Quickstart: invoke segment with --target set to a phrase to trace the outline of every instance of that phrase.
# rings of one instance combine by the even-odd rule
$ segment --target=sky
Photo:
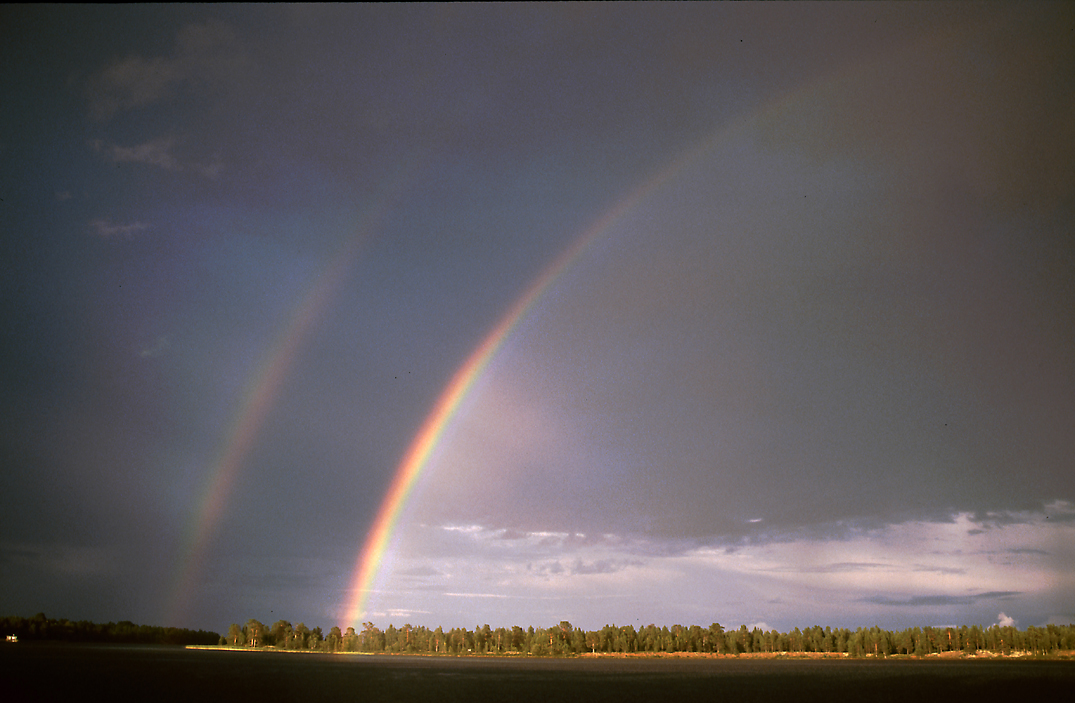
[[[436,627],[689,624],[774,628],[1072,623],[1075,610],[1075,10],[1066,3],[595,4],[304,6],[3,6],[0,24],[0,613],[225,630],[233,622]]]

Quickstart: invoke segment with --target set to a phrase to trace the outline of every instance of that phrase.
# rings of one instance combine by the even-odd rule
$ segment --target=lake
[[[447,701],[619,701],[700,700],[704,701],[843,700],[914,702],[928,700],[1022,700],[1029,695],[1059,696],[1053,700],[1067,700],[1075,689],[1075,662],[1030,660],[909,660],[695,659],[540,659],[524,658],[364,656],[194,650],[172,647],[21,643],[0,647],[0,698],[13,701],[68,701],[101,692],[110,700],[189,701],[209,699],[267,701],[378,701],[440,703]]]

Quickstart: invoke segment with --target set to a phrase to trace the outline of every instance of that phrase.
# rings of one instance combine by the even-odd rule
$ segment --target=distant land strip
[[[599,630],[586,631],[565,621],[550,627],[489,627],[435,629],[407,624],[400,628],[390,625],[384,630],[367,621],[361,629],[332,627],[328,633],[280,620],[270,627],[252,618],[243,627],[233,622],[226,635],[200,630],[140,625],[127,621],[103,624],[48,618],[42,612],[30,618],[14,616],[0,618],[0,628],[8,642],[51,641],[183,645],[189,648],[255,652],[302,653],[523,656],[637,657],[850,658],[885,657],[1039,657],[1075,659],[1075,624],[1031,626],[1021,630],[1013,626],[914,627],[896,631],[876,627],[851,629],[814,626],[785,633],[744,626],[726,631],[721,624],[661,627],[652,624],[643,627],[607,625]]]
[[[435,629],[407,624],[400,628],[390,625],[383,631],[371,622],[363,623],[363,629],[332,627],[328,633],[281,620],[269,627],[252,618],[243,627],[234,622],[219,643],[233,649],[379,654],[531,656],[705,656],[848,658],[901,656],[914,657],[967,657],[1027,656],[1061,658],[1075,657],[1075,625],[1049,625],[1021,630],[1013,626],[914,627],[894,632],[877,627],[852,629],[814,626],[785,633],[746,626],[727,630],[717,622],[707,627],[677,625],[661,627],[652,624],[642,627],[607,625],[599,630],[586,631],[565,621],[550,627],[489,627]]]
[[[75,621],[62,618],[50,619],[41,612],[31,617],[7,616],[0,619],[0,635],[4,636],[7,642],[30,641],[51,641],[130,644],[205,645],[219,643],[221,637],[217,632],[170,627],[139,625],[129,621],[113,622],[102,624],[83,620]]]

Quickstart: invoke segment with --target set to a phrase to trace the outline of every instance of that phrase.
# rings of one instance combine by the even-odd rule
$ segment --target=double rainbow
[[[812,84],[805,84],[726,125],[671,162],[657,174],[628,193],[586,230],[536,279],[477,346],[445,387],[406,451],[362,547],[350,581],[349,598],[344,613],[344,625],[357,626],[368,616],[370,599],[405,508],[446,431],[467,395],[506,341],[545,294],[578,259],[638,205],[691,164],[762,117],[779,114],[779,110],[821,86],[840,90],[848,85],[841,80],[862,73],[865,67],[858,65]],[[297,308],[286,329],[252,379],[224,449],[212,472],[191,530],[187,536],[177,584],[172,600],[172,621],[178,622],[205,560],[208,541],[219,522],[241,464],[270,408],[305,337],[333,296],[333,292],[350,267],[370,227],[366,226],[348,243]],[[370,220],[377,220],[389,210],[387,201]]]

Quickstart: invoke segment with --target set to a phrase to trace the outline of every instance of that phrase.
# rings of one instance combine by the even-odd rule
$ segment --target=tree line
[[[565,620],[550,628],[490,628],[489,624],[473,628],[432,629],[407,624],[382,630],[369,621],[361,629],[332,627],[326,635],[321,629],[281,620],[269,627],[252,618],[243,627],[234,622],[219,644],[238,646],[329,652],[567,656],[589,653],[668,653],[691,652],[735,655],[749,653],[795,654],[812,652],[842,654],[852,657],[925,656],[947,652],[1048,655],[1075,649],[1075,625],[1033,627],[1021,630],[1011,626],[914,627],[895,632],[877,627],[852,629],[814,626],[785,633],[744,626],[726,631],[718,622],[707,627],[678,625],[659,627],[653,624],[643,627],[607,625],[600,630],[586,631]]]
[[[384,631],[368,621],[360,629],[333,627],[325,634],[321,628],[280,620],[269,627],[252,618],[243,626],[233,623],[224,637],[215,632],[135,624],[129,621],[99,623],[48,618],[40,612],[31,618],[12,616],[0,618],[3,635],[15,635],[21,640],[44,640],[105,643],[198,645],[221,644],[233,646],[328,652],[569,656],[587,653],[671,653],[690,652],[734,655],[752,653],[792,654],[805,653],[835,653],[854,657],[906,655],[923,656],[948,652],[1047,655],[1075,650],[1075,625],[1050,625],[1019,630],[1013,626],[914,627],[894,632],[877,627],[852,629],[814,626],[785,633],[744,626],[726,631],[720,624],[661,627],[651,624],[643,627],[607,625],[599,630],[586,631],[565,621],[550,627],[491,628],[488,624],[470,630],[463,628],[442,629],[406,624],[399,628],[390,624]]]
[[[31,617],[7,616],[0,619],[0,633],[4,636],[14,635],[20,640],[32,641],[37,640],[129,644],[159,644],[196,645],[217,644],[220,639],[219,633],[200,630],[196,631],[181,628],[139,625],[129,621],[113,622],[103,624],[86,621],[73,621],[65,619],[49,619],[42,612]]]

